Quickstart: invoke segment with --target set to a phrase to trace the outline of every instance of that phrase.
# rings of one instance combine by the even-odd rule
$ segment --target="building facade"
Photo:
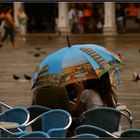
[[[54,4],[46,5],[49,7],[44,7],[44,11],[40,12],[42,11],[38,11],[38,13],[34,13],[34,17],[33,18],[31,16],[32,16],[31,13],[27,12],[30,11],[35,7],[35,4],[31,3],[32,4],[31,6],[27,3],[14,2],[14,15],[16,23],[17,21],[17,15],[18,9],[23,3],[25,6],[25,8],[26,12],[30,15],[29,20],[30,18],[29,25],[27,26],[31,27],[35,26],[35,28],[39,28],[41,26],[44,26],[43,29],[44,32],[46,26],[46,31],[47,33],[48,29],[52,29],[48,32],[53,32],[57,30],[61,31],[63,33],[69,33],[71,32],[71,28],[70,26],[68,17],[71,5],[73,5],[75,6],[77,4],[78,6],[76,7],[79,7],[80,4],[75,3],[75,4],[74,3],[62,2],[56,3],[53,5]],[[102,33],[104,34],[108,34],[110,35],[115,34],[117,33],[116,20],[116,3],[114,2],[104,2],[102,4],[104,12],[103,25]],[[93,8],[92,12],[96,13],[94,12],[96,11],[95,6],[98,9],[98,5],[101,5],[101,3],[96,4],[92,3],[86,3],[88,7]],[[38,14],[40,18],[44,14],[49,13],[49,14],[45,16],[49,18],[44,19],[43,21],[36,17],[37,17]],[[35,25],[31,22],[33,22],[33,19],[34,18],[36,18],[35,20],[35,21],[39,21],[39,23]],[[43,10],[43,4],[42,5],[40,3],[40,7],[41,5]],[[130,5],[129,11],[132,9]],[[47,9],[51,9],[47,11],[45,11]],[[133,14],[135,19],[135,17],[136,15]],[[30,31],[32,29],[29,29],[29,33]],[[96,17],[93,19],[96,20]],[[130,15],[130,11],[128,12]],[[134,9],[133,12],[134,14]],[[40,31],[39,29],[37,30]],[[92,5],[96,5],[94,6]],[[85,5],[84,6],[85,8]],[[136,11],[136,8],[135,9]],[[28,10],[29,9],[31,10]],[[51,10],[53,11],[50,11]],[[52,17],[54,18],[51,18]]]

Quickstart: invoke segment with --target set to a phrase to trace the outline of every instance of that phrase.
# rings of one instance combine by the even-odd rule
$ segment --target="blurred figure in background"
[[[70,25],[71,29],[71,33],[79,33],[78,22],[78,13],[77,9],[74,8],[76,7],[72,7],[69,12],[68,15]]]
[[[84,26],[83,28],[84,23],[84,19],[83,10],[79,8],[78,13],[78,22],[79,32],[82,33],[84,32]]]
[[[24,8],[22,5],[20,8],[19,6],[17,18],[18,18],[19,31],[21,39],[21,40],[26,41],[26,33],[27,19],[28,19],[26,14],[24,10]]]
[[[0,46],[4,46],[3,45],[2,43],[7,39],[8,35],[10,36],[10,40],[13,48],[17,49],[20,48],[16,45],[15,40],[15,31],[18,27],[17,24],[15,24],[12,14],[13,10],[11,7],[8,7],[4,9],[3,14],[4,14],[3,17],[4,25],[3,25],[5,30],[4,35],[1,37],[0,42]]]
[[[124,22],[125,18],[125,11],[123,7],[122,8],[121,4],[116,4],[116,17],[117,29],[118,33],[125,33],[125,25],[124,27],[125,20]]]

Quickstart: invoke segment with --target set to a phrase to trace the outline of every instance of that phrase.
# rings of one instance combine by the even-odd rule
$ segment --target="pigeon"
[[[51,40],[53,38],[50,36],[48,36],[48,39]]]
[[[39,57],[40,55],[41,54],[37,53],[33,55],[36,57]]]
[[[18,75],[13,74],[13,79],[18,80],[21,78],[17,76]]]
[[[31,76],[24,74],[25,79],[27,80],[31,80]]]
[[[122,57],[120,53],[117,53],[121,60]]]
[[[36,47],[35,49],[39,50],[43,49],[41,47]]]
[[[135,71],[133,74],[133,81],[137,82],[139,80],[139,76]]]
[[[4,47],[2,46],[4,45],[0,44],[0,48]]]

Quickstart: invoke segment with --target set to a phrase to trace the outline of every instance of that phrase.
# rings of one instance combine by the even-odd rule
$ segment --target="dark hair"
[[[100,95],[102,100],[104,103],[105,104],[109,107],[114,107],[115,108],[117,104],[117,99],[118,99],[115,93],[112,89],[111,82],[110,83],[109,73],[107,72],[101,76],[100,79],[101,89],[100,93],[102,93]]]
[[[100,86],[100,79],[98,78],[96,79],[91,79],[87,80],[85,85],[84,86],[85,89],[91,89],[95,91],[99,92]]]

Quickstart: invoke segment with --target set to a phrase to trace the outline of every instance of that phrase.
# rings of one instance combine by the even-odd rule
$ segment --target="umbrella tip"
[[[71,47],[68,36],[67,35],[67,39],[68,47]]]

